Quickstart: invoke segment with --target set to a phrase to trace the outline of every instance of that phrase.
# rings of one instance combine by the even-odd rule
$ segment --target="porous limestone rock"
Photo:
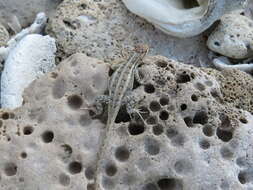
[[[109,143],[98,167],[98,174],[94,173],[97,161],[97,155],[104,130],[102,122],[106,119],[106,113],[99,117],[91,119],[92,113],[87,110],[93,103],[96,96],[105,93],[107,80],[108,68],[102,61],[78,54],[71,57],[59,65],[56,70],[43,76],[35,81],[25,90],[23,106],[15,110],[2,110],[1,116],[0,161],[1,189],[21,189],[30,190],[39,189],[58,190],[65,188],[76,190],[80,189],[93,190],[95,176],[99,184],[99,189],[108,190],[128,189],[137,190],[190,190],[194,189],[199,190],[226,190],[230,189],[243,190],[253,188],[252,177],[253,151],[252,147],[253,123],[253,117],[248,112],[235,108],[225,101],[221,91],[221,85],[214,77],[195,67],[186,65],[158,56],[145,58],[144,63],[139,69],[143,84],[136,84],[132,95],[139,100],[137,107],[141,110],[145,123],[136,116],[136,121],[130,119],[123,107],[119,114],[115,124],[109,131],[108,137]]]
[[[179,37],[184,38],[198,35],[208,28],[224,14],[225,14],[232,10],[238,9],[242,9],[246,0],[148,0],[150,1],[142,0],[123,0],[127,8],[132,12],[144,18],[159,28],[163,31],[170,35]]]
[[[236,59],[243,59],[248,58],[253,56],[253,21],[249,18],[243,15],[237,14],[227,14],[222,17],[220,22],[216,29],[215,29],[209,37],[207,43],[208,47],[213,51],[225,56],[228,57]]]
[[[253,114],[253,81],[252,76],[248,74],[237,69],[227,69],[223,70],[220,72],[216,70],[208,68],[202,68],[202,70],[206,72],[208,74],[216,78],[216,79],[219,83],[221,87],[221,92],[223,96],[224,101],[237,108],[240,109],[246,110],[252,114]]]
[[[37,34],[31,34],[26,36],[25,36],[9,54],[7,59],[5,62],[4,69],[1,76],[1,106],[4,108],[8,108],[13,109],[22,105],[23,100],[22,95],[25,88],[34,80],[47,72],[51,71],[55,66],[55,55],[56,49],[55,40],[49,36],[44,36]]]
[[[0,47],[6,45],[6,41],[7,42],[9,38],[9,34],[5,27],[0,23]]]
[[[21,26],[22,27],[26,27],[32,23],[34,18],[38,12],[44,12],[49,16],[53,14],[57,6],[63,0],[1,0],[0,3],[0,20],[5,26],[12,25],[13,22],[20,22]]]
[[[206,45],[206,36],[201,36],[185,39],[180,39],[169,36],[157,29],[143,19],[129,12],[121,0],[103,0],[99,1],[81,0],[66,0],[58,6],[55,16],[50,18],[49,24],[47,26],[47,33],[56,38],[58,53],[57,55],[58,59],[63,59],[77,52],[81,52],[90,56],[96,57],[107,62],[114,60],[128,54],[128,49],[129,49],[139,43],[149,44],[150,48],[150,53],[154,55],[158,54],[173,58],[190,64],[198,65],[209,65],[210,61],[207,56],[208,52]]]
[[[0,163],[0,189],[5,190],[9,189],[30,190],[40,189],[55,190],[70,189],[75,190],[84,189],[88,189],[90,179],[93,177],[92,170],[95,163],[98,148],[100,140],[100,133],[103,132],[103,125],[98,119],[92,120],[86,110],[81,110],[80,107],[87,107],[88,104],[92,104],[95,96],[102,93],[106,87],[107,75],[108,67],[96,59],[89,58],[84,55],[78,54],[61,63],[61,67],[59,67],[52,72],[36,80],[25,90],[23,106],[14,110],[1,110],[0,145],[0,152],[1,156]]]

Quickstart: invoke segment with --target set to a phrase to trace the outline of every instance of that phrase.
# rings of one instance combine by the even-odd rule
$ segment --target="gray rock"
[[[100,1],[80,0],[66,0],[58,6],[55,17],[51,18],[47,28],[47,32],[56,39],[58,51],[58,58],[62,59],[77,52],[81,52],[89,56],[93,56],[108,62],[113,61],[128,54],[129,49],[139,43],[144,43],[150,45],[150,52],[153,56],[158,54],[198,66],[205,66],[210,64],[210,60],[208,60],[208,51],[206,47],[206,40],[205,36],[198,36],[193,38],[181,39],[169,36],[165,34],[144,20],[129,12],[123,3],[119,0],[104,0]]]
[[[248,112],[234,107],[229,102],[225,101],[221,83],[214,76],[195,67],[179,63],[161,56],[151,57],[146,57],[139,71],[143,77],[143,85],[137,85],[133,92],[136,98],[140,98],[137,107],[143,111],[142,115],[145,120],[145,124],[136,117],[137,123],[127,117],[123,108],[114,126],[108,131],[109,142],[98,168],[98,174],[94,173],[97,161],[97,155],[105,125],[98,119],[92,119],[87,109],[92,105],[96,96],[105,93],[109,67],[97,59],[78,54],[72,56],[58,66],[56,70],[36,80],[25,90],[23,106],[15,110],[1,110],[0,147],[1,160],[0,158],[1,189],[21,189],[30,190],[39,189],[58,190],[65,188],[75,190],[84,189],[89,190],[94,189],[94,178],[97,177],[100,189],[106,190],[123,189],[142,190],[159,189],[196,190],[231,189],[241,190],[253,188],[252,174],[253,154],[252,146],[253,124],[253,117]],[[104,120],[106,116],[106,112],[99,119]],[[242,76],[237,80],[243,80]]]
[[[236,59],[243,59],[248,58],[253,56],[253,21],[249,18],[245,16],[238,14],[227,14],[229,15],[224,15],[221,19],[220,23],[213,33],[209,36],[207,43],[208,47],[213,51],[225,56],[228,57]]]
[[[0,3],[0,21],[7,26],[9,22],[11,25],[14,21],[15,23],[17,18],[22,27],[26,27],[32,23],[33,22],[33,18],[40,12],[44,12],[48,15],[52,15],[54,11],[57,6],[62,0],[1,0]]]

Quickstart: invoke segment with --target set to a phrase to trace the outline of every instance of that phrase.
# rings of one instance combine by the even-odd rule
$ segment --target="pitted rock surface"
[[[201,69],[210,75],[215,77],[219,82],[221,86],[221,92],[225,101],[234,107],[241,109],[246,110],[252,114],[253,114],[253,81],[252,76],[251,76],[247,73],[241,71],[237,69],[228,69],[221,71],[222,72],[213,69],[207,68],[205,68]]]
[[[111,61],[128,54],[129,49],[139,43],[144,43],[149,45],[151,54],[168,56],[178,60],[197,65],[203,64],[207,65],[210,63],[207,59],[208,50],[205,44],[207,40],[202,35],[193,38],[181,39],[169,36],[165,34],[155,27],[139,17],[130,13],[124,5],[121,0],[102,0],[98,1],[84,0],[66,0],[58,6],[55,17],[50,18],[50,21],[47,28],[47,32],[52,36],[55,37],[58,44],[58,58],[63,58],[77,52],[81,52],[90,56],[96,57],[102,60]]]
[[[50,190],[70,189],[77,190],[82,189],[93,190],[95,177],[99,185],[99,189],[108,190],[128,189],[137,190],[164,190],[168,189],[177,190],[214,190],[225,190],[232,189],[241,190],[253,188],[252,169],[253,160],[252,139],[253,131],[252,127],[253,123],[252,115],[245,111],[234,107],[225,101],[221,89],[221,84],[214,77],[195,67],[187,65],[159,56],[145,58],[144,63],[139,69],[143,84],[136,84],[132,94],[140,100],[137,106],[145,122],[136,115],[132,121],[123,108],[120,112],[114,126],[109,131],[108,135],[110,143],[101,159],[97,175],[95,171],[97,160],[97,155],[104,132],[103,123],[106,118],[106,108],[103,116],[91,119],[91,112],[87,110],[92,104],[96,96],[105,93],[108,76],[108,67],[102,61],[78,54],[69,58],[58,66],[56,70],[34,81],[25,91],[23,106],[15,110],[3,110],[1,115],[0,162],[1,189],[21,189],[30,190],[46,188]]]

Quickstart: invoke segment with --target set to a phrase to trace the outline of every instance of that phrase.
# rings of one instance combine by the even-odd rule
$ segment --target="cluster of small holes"
[[[54,133],[51,131],[45,131],[41,136],[43,142],[46,143],[51,143],[53,141],[54,137]]]
[[[82,98],[78,95],[72,95],[67,98],[67,99],[69,107],[73,109],[78,109],[82,106],[83,102]]]
[[[81,172],[83,168],[82,163],[77,161],[75,161],[71,162],[68,166],[68,169],[71,174],[77,174]]]

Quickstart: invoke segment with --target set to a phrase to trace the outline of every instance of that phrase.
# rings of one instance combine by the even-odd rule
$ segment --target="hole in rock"
[[[224,159],[228,159],[232,158],[234,154],[230,148],[226,147],[222,147],[220,151],[221,155]]]
[[[246,172],[242,171],[240,171],[238,175],[238,179],[241,184],[246,184],[247,183]]]
[[[97,190],[95,188],[95,184],[88,184],[87,186],[87,190]]]
[[[114,164],[110,163],[108,163],[105,168],[105,171],[108,176],[114,176],[117,172],[117,168]]]
[[[128,149],[124,146],[121,146],[117,148],[115,152],[115,156],[119,161],[123,162],[129,159],[130,153]]]
[[[220,43],[217,41],[215,41],[214,44],[216,46],[220,46]]]
[[[46,131],[42,134],[42,138],[43,142],[48,143],[52,142],[54,138],[54,133],[51,131]]]
[[[197,95],[193,94],[191,97],[191,100],[195,102],[199,100],[198,99]]]
[[[219,127],[216,129],[216,134],[218,138],[224,142],[228,142],[232,139],[233,135],[234,134],[230,131],[224,130]]]
[[[157,186],[156,185],[152,183],[150,183],[146,184],[145,186],[143,186],[142,190],[159,190]]]
[[[72,95],[67,98],[67,99],[69,107],[71,107],[73,109],[78,109],[82,106],[83,102],[82,98],[80,96],[76,95]]]
[[[169,104],[169,98],[165,97],[161,97],[163,98],[160,98],[160,103],[163,107],[164,106]]]
[[[193,119],[193,123],[198,124],[202,124],[203,125],[207,123],[208,121],[208,117],[206,112],[204,111],[198,111],[197,113],[196,111],[194,118]]]
[[[223,129],[227,129],[230,128],[231,124],[230,118],[225,114],[223,114],[223,113],[219,115],[219,118],[221,122],[221,126],[219,126]]]
[[[177,134],[178,136],[178,131],[172,128],[168,128],[170,129],[167,129],[166,134],[168,138],[172,138],[176,136]]]
[[[147,138],[145,141],[144,147],[145,145],[145,151],[149,154],[151,155],[155,155],[159,154],[160,150],[160,146],[158,142],[159,141],[154,140],[156,139]]]
[[[157,119],[156,116],[151,116],[146,120],[147,124],[152,125],[157,123]]]
[[[95,173],[94,168],[90,166],[91,167],[87,167],[85,170],[85,175],[88,180],[94,179]]]
[[[152,101],[150,104],[150,106],[149,106],[151,111],[156,112],[160,110],[161,108],[160,104],[156,101]]]
[[[23,129],[23,134],[25,135],[29,135],[33,133],[34,129],[32,126],[25,126]]]
[[[169,113],[166,111],[164,110],[160,112],[159,117],[161,120],[167,120],[169,117]]]
[[[181,104],[180,108],[182,112],[183,111],[187,109],[187,105],[185,104]]]
[[[183,190],[183,184],[181,180],[173,178],[163,178],[159,180],[158,181],[157,183],[160,189],[161,190]]]
[[[130,135],[138,135],[142,134],[145,130],[145,128],[143,124],[141,123],[137,123],[135,122],[133,123],[134,122],[130,123],[128,127],[128,132],[129,130]]]
[[[3,114],[2,112],[2,119],[6,120],[9,119],[9,113],[8,112],[4,112]]]
[[[70,183],[70,177],[67,175],[63,173],[59,175],[59,183],[63,186],[68,186]]]
[[[177,75],[176,82],[179,83],[186,83],[191,81],[191,79],[189,75],[184,73]]]
[[[155,87],[151,84],[147,84],[144,86],[144,90],[145,92],[150,94],[155,92]]]
[[[207,137],[213,136],[214,132],[214,130],[212,126],[208,124],[204,126],[202,130],[204,134],[204,135],[209,136]]]
[[[126,108],[126,107],[124,104],[120,109],[116,118],[115,123],[125,122],[123,123],[128,122],[130,121],[130,116],[127,111]]]
[[[82,171],[82,167],[83,167],[81,163],[76,161],[74,161],[70,163],[68,167],[69,172],[72,174],[76,174],[81,172]]]
[[[156,135],[161,135],[163,133],[163,129],[164,130],[162,125],[158,124],[154,126],[153,127],[153,133]]]
[[[165,61],[159,60],[161,61],[156,62],[156,65],[162,68],[168,67],[166,66],[168,65],[166,61]]]
[[[206,89],[204,85],[203,84],[198,82],[198,83],[195,84],[195,87],[200,91],[204,91]]]
[[[20,155],[22,159],[23,157],[23,159],[27,158],[27,153],[26,152],[22,152]]]
[[[247,119],[243,117],[241,117],[240,120],[241,123],[246,124],[248,123]]]
[[[193,121],[191,117],[186,117],[185,116],[184,121],[188,128],[189,127],[193,127]]]
[[[17,171],[17,165],[15,163],[11,162],[7,163],[6,163],[4,167],[4,171],[7,177],[8,176],[12,176],[16,175]]]
[[[210,148],[210,144],[209,141],[205,140],[201,140],[199,143],[200,147],[205,150]]]
[[[175,164],[174,167],[176,172],[179,174],[186,174],[190,173],[193,169],[193,167],[190,161],[189,161],[185,159],[180,159],[182,160],[178,160]]]
[[[183,1],[183,6],[185,9],[189,9],[193,8],[198,7],[200,6],[197,0],[183,0],[182,3]]]

